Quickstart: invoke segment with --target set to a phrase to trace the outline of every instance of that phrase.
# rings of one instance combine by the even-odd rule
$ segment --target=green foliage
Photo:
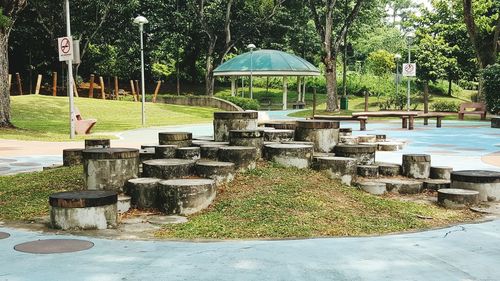
[[[162,78],[165,78],[169,76],[174,72],[175,72],[175,61],[171,60],[170,60],[168,64],[158,63],[160,62],[153,63],[151,70],[152,73],[154,78],[158,80],[162,80]]]
[[[368,57],[367,62],[368,67],[373,74],[381,76],[389,73],[396,68],[394,59],[394,55],[385,50],[381,49],[370,53]]]
[[[443,101],[437,101],[432,104],[431,107],[433,111],[442,112],[456,112],[458,111],[460,106],[458,102],[442,100]]]
[[[10,18],[4,15],[3,12],[3,10],[0,6],[0,28],[4,28],[9,26],[11,23],[11,22]]]
[[[449,47],[441,37],[434,37],[428,34],[422,33],[416,51],[415,58],[417,65],[417,77],[422,81],[435,81],[440,78],[445,77],[446,67],[451,63],[446,56],[449,51]]]
[[[118,50],[115,46],[106,44],[107,45],[99,45],[89,44],[88,50],[90,59],[94,62],[93,72],[105,76],[114,76],[120,74],[120,67],[123,67],[119,58]]]
[[[485,100],[489,111],[494,114],[500,114],[500,64],[494,64],[487,67],[482,71],[483,87],[483,91],[485,95]]]
[[[216,96],[223,99],[233,103],[245,110],[259,110],[260,108],[260,104],[255,100],[249,98],[245,98],[236,96],[232,96],[229,94],[217,94]]]

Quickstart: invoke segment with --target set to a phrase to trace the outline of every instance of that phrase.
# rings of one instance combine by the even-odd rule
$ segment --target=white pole
[[[250,76],[250,99],[253,99],[253,48],[251,48],[251,59]]]
[[[407,111],[410,111],[410,77],[408,77],[407,86]],[[411,46],[411,42],[409,37],[408,39],[408,63],[411,63],[411,50],[410,52]]]
[[[141,84],[142,98],[142,125],[144,126],[146,122],[145,111],[145,78],[144,71],[145,73],[144,66],[144,59],[143,40],[143,24],[139,24],[140,32],[140,38],[141,58],[141,80],[142,86]]]
[[[69,99],[70,109],[70,137],[72,140],[75,136],[75,114],[73,92],[73,77],[72,64],[72,60],[70,59],[71,60],[67,61],[68,66],[67,85],[67,91]],[[70,9],[69,0],[65,0],[66,23],[67,35],[69,37],[71,36],[70,17]],[[70,49],[74,46],[70,45]]]

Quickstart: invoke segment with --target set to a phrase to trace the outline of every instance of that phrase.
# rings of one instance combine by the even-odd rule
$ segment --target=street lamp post
[[[399,95],[399,85],[400,81],[399,68],[399,62],[402,57],[400,54],[395,54],[394,59],[395,57],[396,65],[396,97],[400,96]]]
[[[249,49],[250,49],[251,56],[250,67],[250,98],[253,99],[253,49],[257,48],[256,47],[254,44],[250,44],[246,47]]]
[[[134,20],[133,22],[138,25],[139,25],[140,37],[141,60],[141,80],[142,86],[141,84],[142,100],[142,125],[144,126],[146,121],[145,114],[145,88],[144,61],[143,30],[144,24],[148,24],[148,21],[145,17],[141,16],[137,16]]]
[[[412,63],[411,62],[411,46],[414,36],[412,32],[411,32],[407,34],[408,52],[408,64]],[[410,78],[408,78],[407,85],[407,111],[410,111]]]

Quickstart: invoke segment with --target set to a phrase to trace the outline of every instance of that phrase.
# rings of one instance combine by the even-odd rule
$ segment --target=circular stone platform
[[[474,190],[479,192],[479,200],[484,201],[500,201],[500,172],[483,170],[466,170],[462,171],[457,171],[451,172],[451,188],[460,189]]]
[[[433,190],[438,191],[436,190],[442,189],[446,189],[450,188],[451,184],[450,180],[436,179],[427,179],[423,181],[424,185],[424,189]]]
[[[366,192],[376,195],[380,195],[384,194],[387,190],[386,189],[386,184],[381,182],[358,182],[357,185],[359,188]]]
[[[200,158],[203,159],[213,160],[216,161],[217,159],[217,154],[220,147],[223,147],[228,145],[226,144],[202,144],[200,147]]]
[[[110,148],[110,139],[86,139],[85,142],[85,149],[98,148]]]
[[[5,232],[0,232],[0,239],[5,239],[11,236],[10,235],[10,234]]]
[[[453,168],[452,167],[440,166],[431,166],[430,173],[430,178],[433,179],[437,179],[450,180],[451,178],[451,173],[453,170]]]
[[[210,179],[177,179],[173,180],[167,180],[159,182],[158,190],[161,202],[160,209],[168,214],[172,214],[189,215],[207,208],[215,198],[216,192],[215,181]]]
[[[245,112],[214,112],[214,119],[213,123],[214,127],[214,141],[229,141],[229,132],[232,130],[257,130],[258,121],[257,123],[258,116],[258,112],[247,111]]]
[[[357,136],[359,144],[360,143],[368,143],[375,144],[377,141],[376,135],[360,135],[358,136]]]
[[[264,128],[271,128],[287,130],[295,130],[297,126],[297,122],[294,120],[276,120],[272,121],[267,121],[262,124],[266,127]]]
[[[269,161],[272,161],[287,167],[295,167],[300,169],[309,168],[311,164],[314,152],[313,145],[286,144],[269,144],[264,147],[264,158]]]
[[[210,161],[202,160],[197,162],[195,166],[196,174],[201,177],[210,179],[214,180],[217,184],[226,183],[231,181],[234,179],[235,171],[235,164],[230,162],[226,162]]]
[[[256,147],[236,146],[229,146],[225,147],[220,147],[217,153],[218,161],[225,162],[231,162],[235,164],[235,169],[238,171],[243,172],[250,169],[254,169],[256,167],[257,151]]]
[[[429,178],[430,174],[431,162],[431,156],[427,154],[404,154],[402,158],[402,174],[408,178],[421,179]]]
[[[375,165],[358,165],[357,168],[357,175],[363,177],[378,177],[378,175],[379,167]]]
[[[244,146],[255,147],[257,150],[257,157],[261,159],[262,153],[262,149],[264,141],[264,132],[260,130],[230,130],[229,133],[229,142],[230,146]]]
[[[64,149],[63,152],[63,166],[72,166],[81,165],[83,162],[83,157],[82,155],[83,149]]]
[[[321,171],[326,171],[331,179],[340,179],[343,184],[350,185],[356,179],[357,173],[357,166],[356,159],[352,158],[340,157],[316,157],[313,165],[313,169]]]
[[[386,183],[387,190],[388,192],[404,194],[415,194],[420,193],[423,187],[423,183],[421,182],[411,180],[389,179],[383,179],[378,181]]]
[[[200,147],[181,147],[176,149],[176,158],[181,159],[196,160],[200,159]]]
[[[158,185],[161,179],[155,178],[136,178],[128,181],[126,187],[127,194],[131,195],[131,205],[138,209],[144,209],[157,208],[159,207],[158,200]]]
[[[67,253],[76,252],[91,249],[95,244],[89,241],[73,239],[47,239],[45,240],[40,240],[19,244],[14,247],[15,250],[20,252],[36,254],[46,254]]]
[[[180,178],[189,176],[193,174],[194,170],[195,160],[179,159],[156,159],[143,162],[143,176],[148,177],[164,179],[169,179]]]
[[[274,128],[271,130],[267,130],[269,129],[264,130],[264,141],[271,142],[294,141],[295,130],[274,129]]]
[[[179,147],[188,147],[192,145],[192,133],[186,132],[162,132],[158,133],[159,144],[162,145],[176,145]]]
[[[344,157],[353,158],[357,159],[357,163],[364,165],[372,165],[375,161],[376,145],[359,145],[361,144],[354,145],[340,144],[336,146],[334,150],[336,155],[340,157]]]
[[[297,122],[297,127],[295,131],[295,140],[300,141],[308,141],[314,143],[314,150],[320,152],[331,152],[335,146],[339,141],[339,131],[340,123],[335,121],[317,120],[301,120]]]
[[[400,175],[401,170],[401,166],[397,164],[385,163],[376,163],[377,166],[378,164],[379,170],[379,175],[383,176],[394,177]]]
[[[470,205],[473,205],[479,203],[479,192],[471,190],[449,188],[447,189],[438,189],[438,204],[439,204],[446,208],[464,208]]]
[[[177,145],[156,145],[155,147],[154,145],[155,153],[155,159],[170,159],[175,158],[176,148],[177,150]]]

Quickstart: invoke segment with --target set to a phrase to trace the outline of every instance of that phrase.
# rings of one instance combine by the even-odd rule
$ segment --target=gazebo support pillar
[[[301,88],[302,90],[301,83],[301,77],[299,76],[297,76],[297,102],[301,102],[302,98],[301,97]]]
[[[302,84],[303,88],[302,93],[302,100],[301,100],[304,104],[305,102],[306,86],[306,80],[305,82],[306,77],[303,77],[302,80],[303,81]]]
[[[283,110],[287,110],[287,76],[284,76],[283,79]]]
[[[231,76],[231,96],[235,96],[236,94],[236,78],[235,76]]]

